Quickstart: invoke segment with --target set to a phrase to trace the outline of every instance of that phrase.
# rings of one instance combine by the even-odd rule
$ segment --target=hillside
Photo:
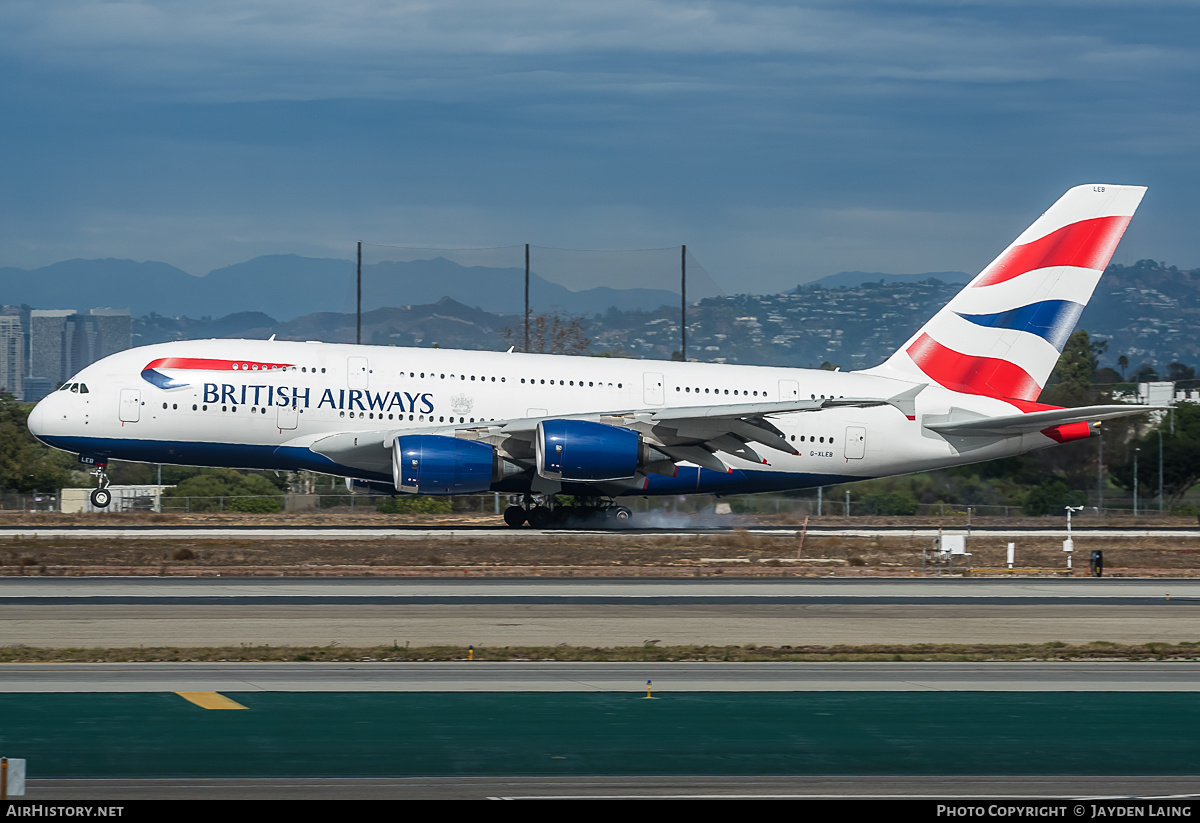
[[[793,292],[771,295],[737,295],[706,299],[689,309],[688,354],[691,359],[718,362],[808,367],[828,361],[848,369],[870,367],[895,350],[962,287],[932,279],[883,281],[848,287],[803,286]],[[1200,273],[1143,261],[1131,267],[1111,266],[1079,324],[1109,346],[1102,365],[1115,366],[1118,356],[1125,355],[1133,368],[1144,362],[1163,368],[1171,362],[1200,363]],[[507,314],[485,311],[447,298],[364,312],[362,341],[379,345],[430,346],[497,350],[509,345],[503,329],[514,329],[513,343],[522,340],[520,310]],[[260,312],[241,312],[213,320],[148,316],[135,321],[135,345],[167,340],[233,336],[354,342],[354,312],[325,310],[281,321]],[[679,348],[679,308],[673,304],[654,308],[573,312],[594,342],[591,349],[666,360]]]

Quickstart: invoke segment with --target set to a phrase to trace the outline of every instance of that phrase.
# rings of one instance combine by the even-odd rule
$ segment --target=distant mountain
[[[134,316],[156,314],[168,316],[217,317],[256,311],[274,318],[294,318],[320,312],[353,312],[355,307],[355,266],[351,261],[272,254],[218,269],[201,278],[164,263],[112,259],[67,261],[36,269],[0,268],[0,304],[26,304],[35,308],[129,308]],[[524,307],[524,269],[466,266],[441,258],[400,263],[390,262],[363,266],[363,310],[435,303],[444,297],[498,314],[521,314]],[[612,307],[622,311],[655,309],[662,305],[677,305],[680,297],[671,291],[651,289],[613,289],[603,285],[574,292],[530,273],[531,310],[535,312],[561,311],[573,314],[596,314]]]
[[[167,311],[169,306],[184,306],[201,296],[200,279],[168,264],[152,261],[140,262],[108,258],[99,260],[69,260],[32,270],[8,267],[0,268],[0,302],[15,305],[26,304],[39,309],[74,308],[80,310],[96,307],[129,308],[135,316],[153,311]]]
[[[308,258],[292,255],[267,255],[214,270],[204,277],[198,279],[203,296],[200,301],[204,309],[171,310],[159,312],[174,314],[223,316],[235,312],[262,312],[276,318],[291,318],[320,311],[355,311],[355,265],[352,261],[326,258]]]
[[[944,272],[934,272],[919,274],[895,274],[852,271],[834,274],[800,285],[797,290],[811,287],[834,288],[856,288],[867,283],[917,283],[932,279],[951,284],[966,283],[971,280],[971,276],[965,273],[956,271]]]

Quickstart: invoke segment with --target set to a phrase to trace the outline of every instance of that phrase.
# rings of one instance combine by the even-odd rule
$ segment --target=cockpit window
[[[76,383],[72,383],[70,388],[73,393],[78,393],[80,384]]]
[[[67,391],[71,389],[75,384],[65,384],[60,387],[59,391]]]
[[[86,384],[80,383],[79,386],[79,393],[89,393],[88,386],[87,388]]]

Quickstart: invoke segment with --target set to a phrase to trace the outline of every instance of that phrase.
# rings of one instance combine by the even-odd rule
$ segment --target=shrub
[[[394,514],[452,514],[452,505],[450,500],[420,496],[411,496],[405,495],[383,499],[376,504],[377,511],[381,513]]]
[[[898,492],[884,492],[868,495],[859,501],[856,508],[858,513],[868,515],[911,516],[917,514],[919,503],[916,498],[910,495]]]
[[[228,501],[227,508],[231,511],[250,513],[271,513],[281,511],[283,507],[278,497],[238,497]]]
[[[1037,516],[1049,514],[1065,514],[1065,506],[1080,506],[1086,504],[1086,493],[1079,490],[1071,490],[1062,479],[1053,479],[1045,481],[1030,490],[1022,507],[1023,513],[1028,516]]]

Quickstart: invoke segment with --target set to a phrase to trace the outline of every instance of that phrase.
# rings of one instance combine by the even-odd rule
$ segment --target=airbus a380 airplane
[[[849,373],[782,368],[275,341],[219,340],[173,342],[123,351],[89,366],[36,406],[29,416],[29,429],[43,442],[97,466],[93,504],[104,508],[110,500],[104,468],[109,459],[206,466],[313,471],[382,484],[394,492],[440,495],[498,491],[523,496],[504,513],[507,524],[544,526],[556,519],[553,494],[564,493],[590,500],[589,508],[628,521],[630,510],[613,502],[622,495],[753,492],[805,488],[980,462],[1090,437],[1100,420],[1146,411],[1145,407],[1105,406],[1064,409],[1035,402],[1146,189],[1132,186],[1087,185],[1072,188],[880,367]]]

